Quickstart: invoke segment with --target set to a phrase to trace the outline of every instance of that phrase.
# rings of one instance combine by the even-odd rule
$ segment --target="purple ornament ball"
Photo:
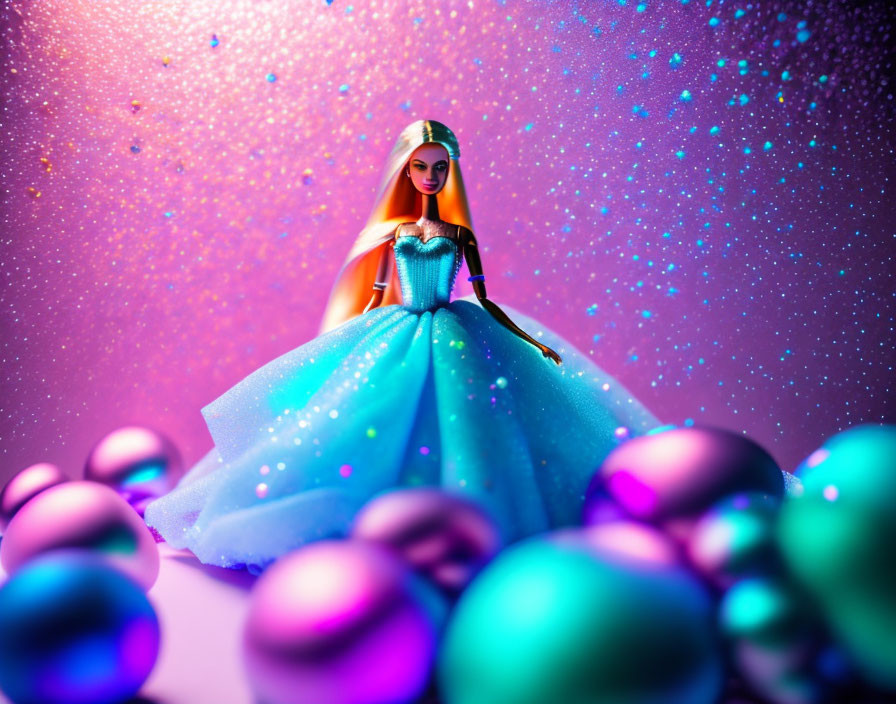
[[[417,572],[427,577],[447,593],[456,594],[463,590],[479,569],[500,550],[501,540],[497,527],[479,505],[468,499],[434,488],[422,487],[391,491],[375,498],[363,507],[356,517],[352,530],[352,537],[377,542],[387,546],[404,558]]]
[[[49,463],[37,463],[25,468],[12,477],[0,492],[0,530],[5,531],[13,515],[29,500],[44,490],[61,483],[68,481],[67,477],[57,465]]]
[[[444,605],[437,593],[385,548],[370,542],[325,540],[308,545],[280,558],[262,574],[252,591],[244,633],[243,648],[249,681],[257,697],[268,704],[377,704],[412,701],[425,690],[434,658],[438,631],[444,616]]]
[[[687,427],[670,429],[637,437],[617,447],[607,456],[599,469],[600,481],[593,481],[586,497],[585,513],[590,512],[593,501],[604,501],[608,495],[632,517],[661,525],[681,537],[689,532],[693,521],[703,512],[724,497],[738,492],[753,491],[780,498],[784,490],[783,474],[774,460],[761,446],[749,439],[730,431],[708,427]]]
[[[0,547],[0,563],[10,575],[39,555],[57,550],[75,548],[88,550],[106,559],[148,590],[157,578],[160,560],[156,543],[143,522],[126,501],[111,488],[94,482],[71,481],[47,489],[36,496],[18,511],[10,522]]]
[[[125,426],[112,431],[101,439],[90,452],[85,465],[85,479],[108,485],[117,491],[142,516],[147,504],[170,491],[183,474],[183,465],[180,454],[172,442],[159,432],[143,426]]]
[[[630,516],[605,490],[603,479],[598,471],[592,478],[586,493],[586,500],[583,506],[583,515],[582,522],[584,526],[588,526],[629,520]]]
[[[140,586],[94,554],[83,551],[68,551],[41,556],[18,571],[0,589],[0,689],[17,704],[112,704],[128,700],[136,694],[152,670],[159,651],[160,634],[157,616]]]

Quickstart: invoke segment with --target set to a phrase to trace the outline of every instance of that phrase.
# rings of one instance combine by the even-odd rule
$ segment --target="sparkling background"
[[[667,423],[710,423],[749,434],[790,470],[826,437],[857,422],[896,422],[893,399],[894,237],[893,25],[888,3],[706,2],[420,2],[274,1],[158,2],[8,2],[3,6],[3,226],[0,254],[0,479],[35,461],[55,461],[75,475],[95,439],[122,423],[150,424],[172,436],[192,464],[211,444],[199,410],[248,373],[314,336],[335,274],[369,211],[387,154],[401,128],[417,118],[439,119],[456,131],[491,297],[537,317],[589,353]]]

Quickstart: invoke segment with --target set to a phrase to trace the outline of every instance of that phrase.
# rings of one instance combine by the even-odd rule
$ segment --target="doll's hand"
[[[544,345],[539,344],[539,348],[541,351],[544,357],[548,358],[555,362],[559,366],[562,362],[561,357],[552,349]]]

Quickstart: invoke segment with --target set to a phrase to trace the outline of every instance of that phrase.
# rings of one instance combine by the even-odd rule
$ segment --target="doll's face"
[[[415,149],[408,162],[408,168],[413,185],[421,193],[431,195],[439,193],[446,183],[450,163],[447,149],[442,144],[432,143],[426,143]]]

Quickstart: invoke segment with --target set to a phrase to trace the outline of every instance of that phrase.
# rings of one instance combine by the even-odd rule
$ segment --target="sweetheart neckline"
[[[402,235],[402,236],[395,238],[395,243],[402,239],[414,239],[419,241],[423,244],[426,244],[431,241],[437,239],[446,239],[455,243],[455,245],[459,247],[459,242],[457,238],[452,237],[443,235],[439,235],[433,236],[424,241],[421,237],[419,237],[412,235]]]

